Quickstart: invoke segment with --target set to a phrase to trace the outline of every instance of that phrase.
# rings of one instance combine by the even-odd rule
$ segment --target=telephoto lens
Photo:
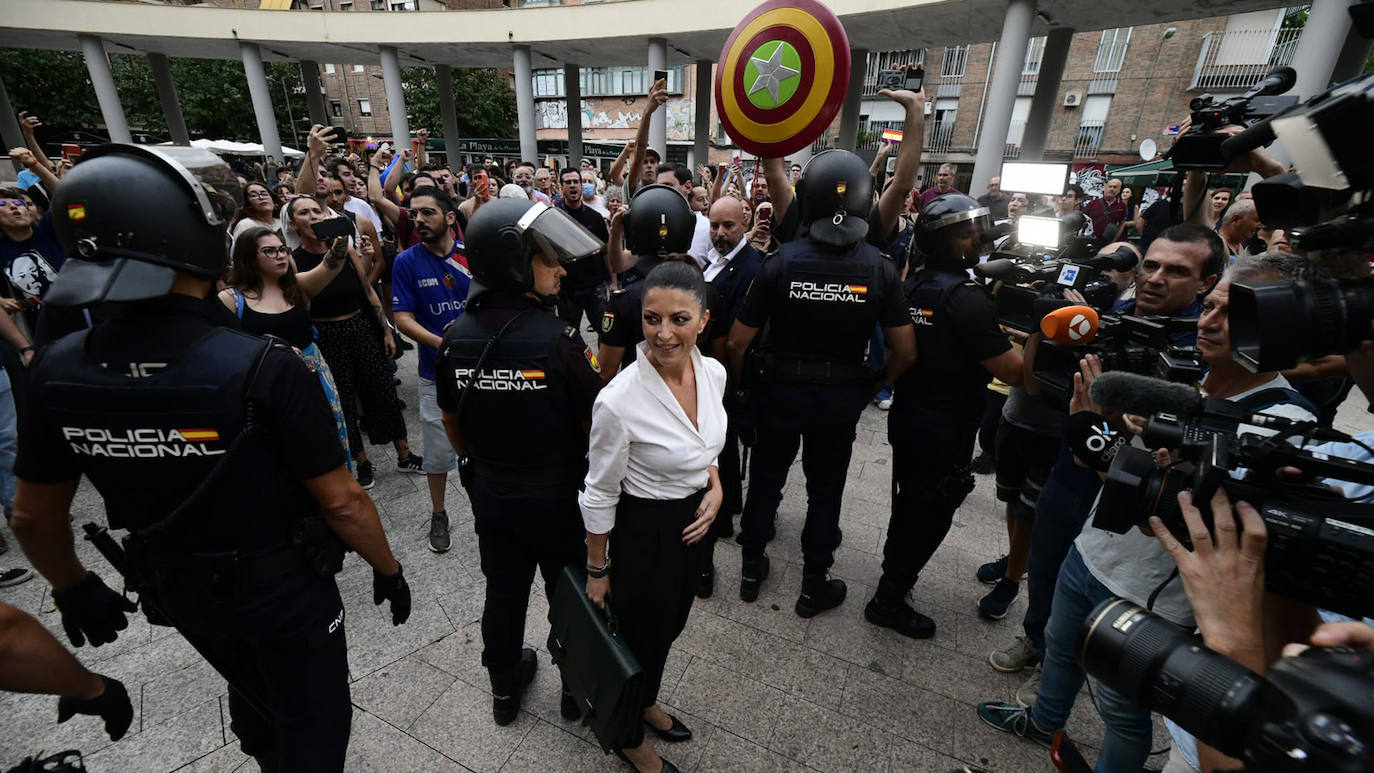
[[[1374,280],[1345,280],[1238,282],[1232,286],[1229,301],[1229,327],[1234,360],[1252,372],[1273,372],[1293,367],[1299,360],[1354,351],[1362,341],[1374,338],[1371,323],[1374,319]]]

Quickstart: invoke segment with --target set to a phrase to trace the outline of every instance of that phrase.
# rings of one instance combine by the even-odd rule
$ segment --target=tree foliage
[[[515,137],[516,115],[515,98],[506,78],[494,69],[456,69],[452,70],[454,98],[460,137],[506,138]],[[436,73],[431,67],[413,67],[403,69],[403,82],[407,111],[412,129],[427,127],[434,137],[443,137],[443,127]]]

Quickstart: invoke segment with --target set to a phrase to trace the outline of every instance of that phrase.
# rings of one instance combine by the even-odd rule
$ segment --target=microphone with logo
[[[1064,427],[1064,437],[1072,454],[1088,468],[1101,473],[1107,473],[1119,450],[1129,442],[1126,433],[1111,427],[1103,415],[1090,411],[1080,411],[1069,416]]]
[[[1046,338],[1059,344],[1074,346],[1090,343],[1096,336],[1100,321],[1098,312],[1090,306],[1082,305],[1061,307],[1045,315],[1041,320],[1040,329]]]

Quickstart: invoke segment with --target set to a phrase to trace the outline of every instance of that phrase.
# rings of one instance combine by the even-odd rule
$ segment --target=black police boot
[[[532,649],[526,648],[521,650],[521,656],[517,666],[509,670],[500,672],[494,671],[489,672],[493,696],[493,718],[497,725],[502,726],[508,725],[518,717],[524,689],[533,681],[537,668],[537,660]]]
[[[794,608],[797,615],[804,618],[810,618],[821,612],[837,607],[843,602],[847,594],[847,587],[842,580],[830,579],[825,571],[815,572],[804,572],[801,592]]]
[[[741,601],[750,602],[757,600],[762,582],[768,577],[770,565],[767,555],[761,555],[756,559],[745,558],[742,563],[739,593]]]
[[[914,610],[905,600],[906,592],[896,584],[883,577],[880,582],[874,596],[865,607],[864,614],[866,620],[872,624],[890,629],[910,638],[923,639],[934,637],[936,628],[934,620]]]

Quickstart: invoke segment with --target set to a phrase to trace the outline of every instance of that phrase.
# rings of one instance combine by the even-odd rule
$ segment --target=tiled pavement
[[[1005,553],[1007,537],[990,478],[982,475],[913,595],[915,605],[938,621],[934,639],[916,642],[864,622],[861,610],[877,581],[887,520],[890,458],[883,413],[870,407],[859,425],[842,515],[845,538],[832,572],[849,583],[849,598],[840,608],[805,621],[792,612],[800,580],[799,537],[805,502],[802,472],[794,468],[780,511],[778,537],[769,547],[774,572],[753,605],[737,600],[740,552],[731,539],[717,547],[717,594],[696,604],[686,630],[675,646],[661,692],[662,702],[696,731],[694,741],[659,749],[683,770],[948,771],[966,764],[997,771],[1052,771],[1045,750],[983,726],[974,713],[976,701],[1011,699],[1021,677],[994,672],[986,655],[1018,634],[1025,594],[1003,621],[980,620],[974,605],[987,589],[972,577],[977,564]],[[467,498],[452,480],[448,508],[453,523],[454,549],[443,556],[427,551],[428,500],[423,477],[397,474],[391,448],[370,449],[380,473],[372,495],[414,591],[414,611],[409,623],[396,629],[371,602],[368,567],[352,554],[338,580],[345,599],[354,708],[349,770],[593,771],[622,769],[622,762],[602,754],[586,728],[560,720],[557,675],[545,652],[547,606],[538,585],[532,594],[525,641],[541,653],[540,670],[518,721],[501,729],[492,723],[486,675],[479,662],[483,584]],[[96,718],[82,717],[56,726],[55,698],[0,694],[0,766],[42,750],[82,749],[90,771],[253,770],[228,727],[224,684],[174,631],[149,625],[139,615],[115,644],[75,651],[92,669],[124,680],[134,700],[136,719],[128,736],[111,745]],[[0,599],[32,613],[65,642],[47,584],[40,578],[0,592]],[[1091,760],[1103,736],[1102,724],[1084,691],[1068,727]],[[400,362],[411,436],[418,442],[413,356]],[[1354,431],[1374,427],[1358,396],[1345,405],[1338,426]],[[76,524],[102,516],[98,498],[84,486],[73,509]],[[85,541],[77,542],[82,558],[114,584],[113,573]],[[20,551],[11,548],[0,564],[23,563]],[[1166,749],[1168,739],[1156,722],[1156,749]],[[1155,755],[1149,766],[1162,767],[1163,755]]]

